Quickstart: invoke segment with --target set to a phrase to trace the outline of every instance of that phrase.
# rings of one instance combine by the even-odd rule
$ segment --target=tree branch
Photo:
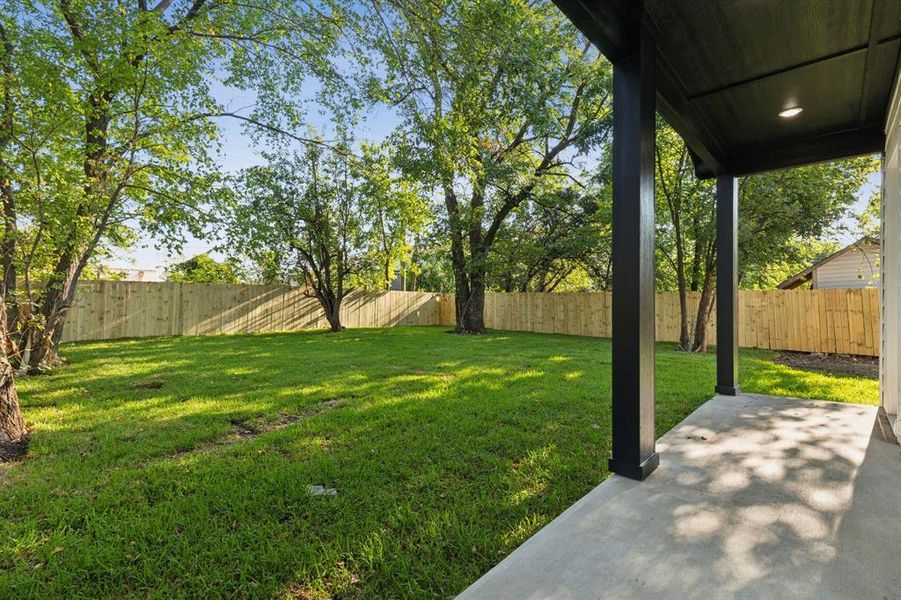
[[[84,33],[76,19],[73,13],[70,0],[59,0],[59,7],[61,12],[74,39],[82,46],[80,50],[92,71],[95,75],[99,75],[101,68],[96,56],[85,47],[86,41]]]
[[[195,0],[183,18],[169,27],[169,32],[173,33],[181,29],[189,22],[196,18],[207,2],[207,0]],[[166,2],[170,2],[172,0],[161,0],[160,5],[162,5]]]
[[[246,122],[260,128],[289,138],[306,145],[311,145],[321,147],[329,150],[343,157],[350,157],[356,159],[361,158],[350,151],[339,146],[333,145],[326,141],[299,136],[274,125],[260,121],[252,117],[245,116],[234,112],[225,111],[219,112],[200,113],[193,115],[185,120],[192,120],[218,118],[232,118]]]
[[[153,9],[153,11],[161,13],[165,12],[169,7],[172,3],[172,0],[160,0],[158,4]],[[146,0],[140,0],[145,6],[146,11]]]

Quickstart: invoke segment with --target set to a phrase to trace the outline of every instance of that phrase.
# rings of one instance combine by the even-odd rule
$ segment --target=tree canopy
[[[739,281],[743,288],[772,288],[787,277],[808,265],[828,245],[820,240],[846,215],[857,200],[856,195],[868,176],[879,167],[875,157],[860,157],[743,177],[739,182]],[[682,317],[680,341],[684,350],[706,349],[707,322],[712,309],[715,290],[716,240],[715,182],[696,179],[686,145],[668,125],[661,121],[658,126],[656,156],[656,172],[658,288],[679,291]],[[691,315],[688,293],[698,293],[696,308]]]
[[[235,284],[241,283],[244,279],[241,267],[234,258],[223,261],[217,261],[204,252],[187,260],[174,264],[166,270],[167,281],[187,283],[212,283]]]
[[[321,304],[333,331],[341,331],[340,310],[344,297],[355,288],[388,289],[397,271],[411,262],[409,241],[425,222],[424,200],[415,187],[393,176],[386,158],[373,148],[366,148],[365,160],[357,160],[345,152],[326,152],[317,147],[310,147],[300,154],[270,156],[266,165],[249,168],[238,175],[234,194],[223,206],[228,244],[258,265],[272,278],[305,286]]]
[[[579,33],[552,3],[520,0],[447,0],[425,3],[373,0],[356,6],[362,49],[376,66],[368,71],[364,83],[368,99],[393,106],[403,119],[395,135],[402,141],[404,172],[432,189],[441,197],[455,283],[457,326],[459,332],[484,332],[483,308],[492,248],[514,212],[537,195],[548,193],[579,172],[572,168],[575,158],[606,139],[610,129],[610,65]]]
[[[19,347],[34,369],[53,357],[64,318],[84,269],[104,247],[126,245],[137,233],[153,236],[166,246],[177,250],[186,232],[201,234],[205,218],[204,206],[221,190],[222,178],[217,161],[219,122],[232,118],[252,127],[251,132],[277,132],[303,143],[318,143],[297,134],[313,79],[324,92],[336,78],[330,58],[342,24],[341,14],[326,2],[177,0],[125,3],[114,0],[0,0],[0,25],[3,113],[0,128],[0,168],[5,214],[4,274],[11,289],[19,279],[26,286],[11,295]],[[216,86],[253,93],[253,107],[224,106],[213,93]],[[47,284],[34,291],[29,284],[39,270]]]

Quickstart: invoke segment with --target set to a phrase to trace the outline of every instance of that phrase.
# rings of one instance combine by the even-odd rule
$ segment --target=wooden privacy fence
[[[318,302],[299,289],[282,286],[227,285],[128,282],[91,282],[80,285],[64,331],[64,342],[135,337],[304,330],[328,327]],[[740,346],[769,349],[879,356],[879,290],[871,289],[814,290],[741,291],[739,296]],[[611,294],[606,292],[488,294],[486,300],[486,325],[493,329],[605,337],[611,336]],[[385,327],[397,325],[454,325],[454,295],[423,292],[356,292],[346,299],[342,308],[342,320],[347,327]],[[679,301],[676,293],[660,293],[656,302],[656,333],[659,341],[677,341],[679,336]],[[689,296],[690,312],[693,316],[698,300],[696,293]],[[710,341],[715,341],[715,312],[710,318]]]
[[[284,286],[99,281],[79,285],[74,303],[68,314],[62,341],[76,341],[176,335],[199,335],[316,329],[328,327],[328,323],[318,301],[307,296],[302,289]],[[421,292],[358,292],[346,297],[342,307],[342,321],[346,327],[387,327],[397,325],[436,325],[438,321],[440,294]]]
[[[879,356],[880,345],[879,291],[875,289],[830,289],[826,290],[775,290],[769,291],[743,290],[739,292],[739,346],[779,350]],[[611,294],[607,292],[579,292],[575,293],[528,293],[488,294],[486,298],[486,326],[493,329],[607,337],[611,337]],[[679,296],[675,293],[658,293],[656,297],[656,336],[658,341],[678,341],[680,333]],[[449,326],[454,324],[454,297],[448,293],[441,300],[440,324]],[[690,321],[689,326],[693,329],[699,294],[690,294],[688,298]],[[710,317],[708,329],[710,344],[716,343],[715,308]]]

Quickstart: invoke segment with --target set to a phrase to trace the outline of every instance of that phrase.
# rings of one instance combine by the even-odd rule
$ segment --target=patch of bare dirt
[[[193,449],[179,452],[170,456],[169,458],[178,458],[193,454],[208,453],[229,445],[253,438],[261,434],[279,430],[295,424],[305,419],[322,414],[341,405],[342,399],[332,398],[322,402],[299,415],[292,414],[281,411],[273,418],[263,416],[249,419],[232,419],[228,421],[234,430],[227,435],[210,441]]]
[[[341,399],[335,398],[331,398],[333,399],[328,399],[320,403],[320,409],[315,412],[318,414],[337,407],[342,403]]]
[[[299,421],[301,417],[296,415],[292,415],[284,412],[279,412],[277,416],[278,419],[275,425],[280,426],[285,426],[290,425]]]
[[[14,442],[6,442],[0,443],[0,463],[7,463],[22,460],[26,457],[29,440],[27,435],[22,438]]]
[[[799,369],[827,373],[835,373],[877,378],[879,374],[879,357],[872,357],[848,355],[794,352],[782,352],[772,361],[776,363]]]
[[[234,419],[229,422],[233,426],[235,434],[236,434],[240,437],[252,437],[259,434],[261,432],[257,428],[247,421]]]
[[[243,437],[253,436],[285,428],[307,418],[313,417],[338,407],[341,403],[341,399],[328,399],[299,415],[295,415],[280,411],[274,418],[262,417],[242,421],[233,419],[231,423],[235,428],[236,433]]]
[[[155,377],[133,383],[132,387],[135,389],[152,390],[157,390],[163,387],[165,382],[161,377]]]
[[[339,561],[331,572],[325,575],[315,588],[305,584],[293,584],[279,597],[283,600],[330,600],[334,598],[356,597],[357,588],[361,581],[359,577],[347,567],[344,561]]]

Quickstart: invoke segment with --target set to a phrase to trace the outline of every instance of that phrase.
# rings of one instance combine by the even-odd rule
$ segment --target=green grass
[[[436,327],[381,330],[194,338],[167,338],[67,345],[63,352],[72,364],[52,375],[21,380],[21,399],[33,436],[28,459],[0,470],[0,598],[199,597],[448,597],[460,591],[608,475],[604,467],[610,446],[610,345],[609,340],[516,333],[461,338]],[[841,401],[876,403],[877,383],[870,379],[802,372],[770,363],[766,352],[742,352],[742,385],[748,391]],[[663,434],[711,396],[715,373],[715,356],[683,354],[662,343],[657,352],[658,434]],[[309,496],[308,483],[338,488],[337,497]],[[292,424],[253,436],[237,436],[235,428],[264,430],[297,418]]]

